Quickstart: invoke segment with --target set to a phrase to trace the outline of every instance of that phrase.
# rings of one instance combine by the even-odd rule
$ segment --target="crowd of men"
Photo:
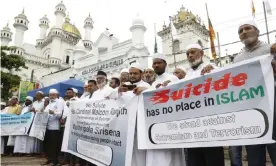
[[[15,114],[23,114],[30,111],[37,112],[49,112],[49,117],[46,134],[44,141],[39,140],[28,136],[15,136],[14,144],[9,144],[11,137],[4,137],[1,139],[5,154],[36,154],[44,152],[47,158],[47,162],[43,165],[94,165],[86,161],[70,154],[61,152],[62,139],[67,116],[69,111],[69,107],[70,101],[83,100],[96,100],[115,99],[122,98],[129,101],[135,95],[140,95],[144,90],[156,89],[170,85],[185,80],[191,79],[214,71],[219,67],[209,62],[203,62],[204,51],[199,44],[191,44],[186,49],[186,54],[189,64],[189,68],[185,69],[181,67],[177,67],[172,74],[166,72],[167,63],[165,54],[156,53],[153,57],[152,68],[145,69],[139,64],[135,63],[131,65],[129,69],[123,69],[119,78],[111,78],[111,80],[107,80],[107,74],[101,70],[97,72],[96,80],[90,80],[84,86],[84,92],[80,97],[77,90],[73,88],[67,89],[64,99],[59,96],[59,92],[55,89],[49,90],[49,97],[44,97],[42,92],[38,91],[35,96],[35,103],[33,97],[28,96],[22,108],[18,105],[18,101],[17,97],[12,97],[8,106],[0,113]],[[132,166],[224,166],[224,152],[223,147],[209,147],[181,149],[139,150],[137,146],[136,130],[133,148]],[[247,21],[240,25],[238,31],[239,38],[244,45],[244,49],[234,59],[234,63],[239,62],[259,56],[267,54],[272,54],[274,58],[271,63],[274,73],[274,77],[276,77],[276,44],[269,45],[259,40],[259,31],[258,27],[254,21]],[[247,155],[248,166],[266,166],[266,150],[269,154],[273,165],[276,166],[276,142],[269,144],[251,145],[245,146]],[[231,166],[242,166],[242,145],[229,147],[229,154],[231,161]],[[276,126],[274,122],[273,134],[275,139],[276,130]],[[24,151],[20,151],[20,146],[25,146]],[[59,156],[62,160],[59,163]]]

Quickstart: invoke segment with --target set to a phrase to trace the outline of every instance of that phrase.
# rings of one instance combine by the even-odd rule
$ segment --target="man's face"
[[[199,49],[195,48],[190,48],[192,49],[187,50],[186,54],[187,56],[187,58],[191,67],[199,65],[201,62],[202,64],[203,51]]]
[[[125,72],[123,72],[120,74],[120,78],[121,82],[128,82],[129,80],[129,73]]]
[[[27,106],[31,104],[33,102],[31,100],[27,99],[25,101],[25,105]]]
[[[248,24],[240,26],[238,32],[240,40],[240,41],[246,45],[249,45],[255,43],[258,39],[259,32],[254,26],[250,25],[246,25]]]
[[[156,58],[156,59],[153,60],[152,68],[153,68],[155,73],[159,75],[163,74],[165,71],[167,65],[164,60]]]
[[[71,90],[67,90],[66,93],[66,98],[69,99],[73,98],[74,96],[74,92]]]
[[[175,69],[173,74],[180,79],[183,79],[185,77],[186,73],[182,70],[178,68]]]
[[[50,93],[49,95],[49,99],[52,100],[56,99],[58,96],[58,95],[54,93]]]
[[[111,79],[109,85],[110,87],[114,89],[118,87],[116,84],[116,83],[115,79]]]
[[[98,89],[96,84],[92,83],[94,82],[89,82],[88,85],[88,91],[91,93],[97,90]]]
[[[88,92],[89,91],[88,86],[89,85],[85,85],[84,88],[84,92]]]
[[[105,86],[106,84],[106,77],[101,75],[98,75],[96,79],[97,84],[98,88],[101,88]]]
[[[131,67],[129,71],[130,81],[131,83],[135,83],[141,81],[142,77],[142,73],[139,69]]]
[[[41,93],[37,92],[36,91],[35,97],[37,100],[41,100],[43,97]]]
[[[49,98],[48,98],[44,100],[44,106],[46,107],[49,103]]]
[[[144,73],[144,77],[145,81],[149,83],[149,82],[153,82],[155,78],[155,74],[153,70],[149,69],[146,69]]]
[[[14,106],[15,105],[17,104],[17,99],[16,98],[12,98],[10,101],[10,105]]]

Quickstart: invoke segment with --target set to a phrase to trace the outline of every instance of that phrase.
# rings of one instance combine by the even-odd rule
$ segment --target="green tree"
[[[13,87],[17,86],[20,84],[20,80],[21,80],[20,76],[11,74],[11,70],[18,71],[19,71],[23,68],[27,69],[28,68],[25,64],[25,60],[22,56],[11,54],[9,52],[14,49],[12,47],[2,46],[1,47],[1,68],[4,69],[8,70],[10,72],[6,72],[1,70],[1,85],[2,83],[1,90],[1,98],[4,98],[6,101],[11,95],[10,93],[9,95],[9,90]]]

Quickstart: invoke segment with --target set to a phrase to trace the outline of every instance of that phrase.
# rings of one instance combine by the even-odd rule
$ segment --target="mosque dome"
[[[139,13],[132,21],[132,25],[144,25],[144,21],[139,15]]]
[[[64,22],[62,26],[62,30],[65,32],[72,34],[72,35],[78,37],[76,38],[81,38],[81,34],[77,27],[69,22]]]

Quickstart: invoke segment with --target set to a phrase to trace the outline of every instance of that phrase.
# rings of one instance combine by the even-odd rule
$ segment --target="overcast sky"
[[[129,30],[133,18],[139,13],[145,20],[145,25],[147,29],[145,36],[145,41],[151,53],[153,52],[154,42],[154,24],[155,22],[157,31],[161,30],[164,21],[168,24],[169,20],[169,16],[177,13],[182,5],[201,17],[207,27],[207,19],[205,7],[207,1],[210,17],[216,32],[219,32],[220,36],[220,43],[223,44],[239,40],[237,33],[238,24],[243,20],[247,20],[252,19],[251,10],[251,0],[63,0],[69,14],[71,22],[75,24],[84,36],[84,28],[83,30],[84,21],[90,12],[94,22],[94,28],[92,32],[92,41],[95,42],[101,33],[107,28],[121,41],[123,41],[131,38],[131,34]],[[38,20],[46,14],[50,20],[51,28],[55,22],[55,14],[54,16],[55,7],[61,0],[11,0],[2,2],[0,13],[1,16],[0,23],[1,28],[9,21],[11,30],[14,32],[12,25],[14,21],[14,17],[21,13],[22,9],[25,8],[25,13],[29,21],[29,29],[25,34],[25,42],[34,44],[39,35]],[[256,20],[259,25],[261,33],[265,33],[266,31],[265,27],[262,0],[254,0],[256,12]],[[270,4],[272,9],[273,15],[268,15],[268,21],[269,31],[276,30],[276,0],[270,0]],[[223,54],[225,54],[224,50],[227,48],[230,54],[238,51],[241,49],[242,44],[237,44],[221,48]],[[276,33],[270,34],[270,39],[274,44]],[[161,38],[158,37],[158,46],[161,52]],[[261,37],[261,40],[267,41],[267,37]]]

